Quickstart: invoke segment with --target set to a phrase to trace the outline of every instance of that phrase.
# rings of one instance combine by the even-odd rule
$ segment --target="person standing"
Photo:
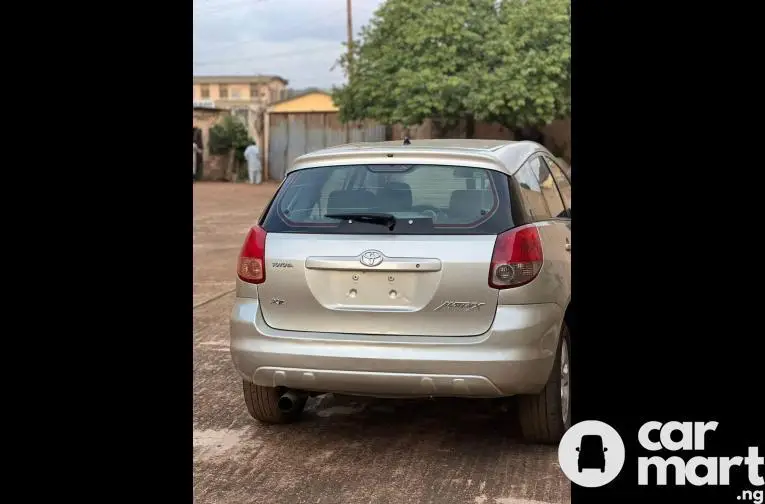
[[[197,166],[198,158],[202,151],[195,141],[194,143],[193,141],[193,177],[195,181],[196,179],[197,175]]]
[[[244,151],[244,157],[246,158],[248,169],[249,180],[251,184],[260,184],[262,176],[262,166],[260,160],[260,154],[259,149],[255,143],[251,143]]]

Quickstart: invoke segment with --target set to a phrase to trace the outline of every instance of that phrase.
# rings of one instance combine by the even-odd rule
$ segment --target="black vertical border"
[[[742,489],[764,489],[749,484],[745,468],[732,471],[731,486],[640,487],[637,483],[637,457],[655,455],[638,446],[637,430],[646,421],[718,421],[718,430],[708,435],[706,451],[686,453],[659,452],[660,456],[746,456],[748,446],[762,446],[763,342],[760,327],[762,273],[759,234],[761,169],[742,160],[758,152],[759,127],[752,121],[761,111],[757,81],[744,77],[757,53],[751,18],[744,11],[728,6],[641,4],[572,0],[572,179],[576,210],[572,238],[574,319],[572,330],[572,404],[574,421],[601,420],[616,428],[626,444],[626,461],[619,477],[604,488],[590,489],[572,485],[572,504],[627,502],[748,502],[737,498]]]

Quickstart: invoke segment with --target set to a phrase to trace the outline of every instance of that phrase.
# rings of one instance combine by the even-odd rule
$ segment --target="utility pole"
[[[348,57],[347,68],[347,77],[350,84],[353,61],[353,39],[352,16],[352,0],[346,0],[347,22],[347,48],[348,52],[347,59]],[[346,143],[350,143],[350,124],[346,122],[345,127]]]
[[[347,34],[348,56],[348,68],[349,80],[350,78],[351,68],[353,56],[353,39],[352,16],[352,0],[346,0],[347,20]]]

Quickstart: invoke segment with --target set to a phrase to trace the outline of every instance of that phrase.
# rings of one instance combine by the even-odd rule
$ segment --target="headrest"
[[[328,198],[327,207],[327,213],[365,212],[373,209],[376,205],[376,198],[375,194],[367,190],[337,190],[331,192]]]
[[[450,199],[449,216],[463,218],[478,220],[481,216],[483,195],[484,191],[476,190],[454,190]]]
[[[382,211],[408,211],[411,209],[413,200],[410,185],[400,182],[391,182],[378,191],[378,201]]]

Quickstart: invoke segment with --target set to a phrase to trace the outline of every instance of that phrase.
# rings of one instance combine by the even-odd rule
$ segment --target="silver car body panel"
[[[243,379],[265,386],[280,386],[311,391],[380,396],[443,396],[494,397],[537,392],[543,388],[553,364],[564,311],[556,303],[500,306],[489,330],[479,336],[467,337],[397,336],[288,331],[273,329],[263,319],[259,299],[237,298],[232,312],[231,329],[231,350],[234,364]]]
[[[496,235],[364,235],[268,233],[266,237],[266,282],[258,286],[237,280],[237,297],[231,319],[231,352],[235,366],[244,379],[266,386],[281,386],[317,391],[382,396],[454,396],[487,397],[539,392],[545,384],[551,370],[563,318],[570,299],[570,219],[554,219],[535,223],[542,241],[544,261],[538,276],[529,284],[501,291],[488,286],[488,273]],[[399,142],[346,145],[300,156],[289,171],[325,166],[372,164],[432,164],[492,169],[512,176],[532,154],[552,155],[538,144],[527,142],[452,140],[429,140],[402,147]],[[373,266],[362,263],[362,255],[367,251],[379,252],[383,261]]]

